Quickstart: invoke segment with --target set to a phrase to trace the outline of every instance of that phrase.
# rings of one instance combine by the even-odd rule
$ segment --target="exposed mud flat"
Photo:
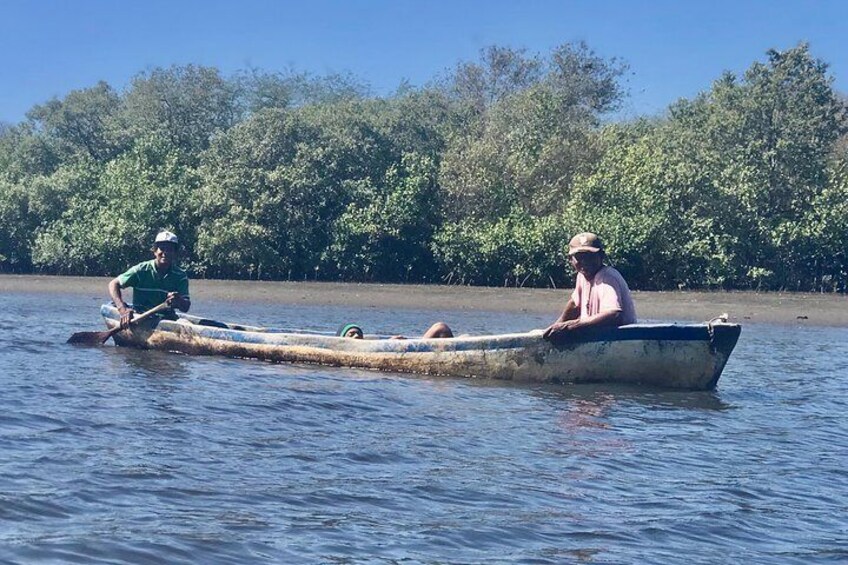
[[[195,310],[202,310],[203,300],[235,302],[240,301],[311,305],[344,306],[471,311],[550,313],[552,321],[559,313],[571,289],[528,289],[483,287],[305,282],[277,282],[194,280],[190,283]],[[732,322],[827,326],[848,326],[848,296],[831,294],[732,292],[633,292],[639,320],[705,321],[727,312]],[[87,294],[108,302],[107,277],[70,277],[27,275],[0,275],[0,293]]]

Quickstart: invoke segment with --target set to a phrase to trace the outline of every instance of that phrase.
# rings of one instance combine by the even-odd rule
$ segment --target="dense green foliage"
[[[834,90],[826,66],[803,44],[783,52],[772,51],[740,77],[726,74],[694,99],[677,101],[662,115],[623,123],[610,120],[624,96],[625,64],[599,57],[584,44],[566,44],[543,56],[494,46],[421,89],[404,85],[391,96],[377,97],[353,77],[247,71],[227,78],[214,68],[193,66],[158,68],[137,75],[122,93],[103,82],[33,107],[22,123],[0,126],[0,271],[110,275],[148,256],[153,233],[163,226],[182,235],[186,266],[193,276],[266,279],[432,282],[463,284],[563,286],[573,278],[565,267],[563,247],[575,231],[596,231],[607,241],[610,258],[636,289],[741,288],[842,291],[848,289],[848,119],[845,100]]]

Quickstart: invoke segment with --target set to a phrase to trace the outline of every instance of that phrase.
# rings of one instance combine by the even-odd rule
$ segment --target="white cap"
[[[155,239],[155,243],[165,242],[166,243],[171,243],[178,246],[179,242],[178,237],[173,233],[164,229],[157,234]]]

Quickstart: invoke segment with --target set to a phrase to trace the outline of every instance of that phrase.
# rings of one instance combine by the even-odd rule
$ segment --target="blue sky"
[[[370,84],[378,95],[392,92],[404,79],[419,87],[462,61],[476,60],[481,48],[491,45],[518,47],[544,54],[562,43],[583,40],[601,56],[621,58],[630,65],[626,85],[631,92],[619,115],[630,117],[660,112],[676,99],[703,92],[725,70],[741,73],[770,48],[786,49],[806,40],[814,55],[829,63],[837,90],[848,93],[848,2],[833,0],[640,1],[606,0],[485,0],[418,1],[402,0],[231,0],[141,0],[134,2],[115,0],[0,0],[0,121],[17,123],[33,105],[104,80],[120,91],[136,73],[155,67],[192,63],[219,67],[226,75],[251,66],[267,71],[297,70],[315,73],[348,72]]]

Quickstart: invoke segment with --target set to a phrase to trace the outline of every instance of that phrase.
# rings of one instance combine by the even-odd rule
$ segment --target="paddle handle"
[[[159,312],[170,308],[170,304],[166,301],[145,312],[133,317],[130,321],[130,325],[134,324],[143,320]],[[119,322],[119,325],[108,331],[107,339],[122,329]]]

